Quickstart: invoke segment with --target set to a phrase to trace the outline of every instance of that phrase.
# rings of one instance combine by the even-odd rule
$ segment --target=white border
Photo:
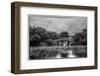
[[[82,10],[67,9],[63,9],[47,8],[31,7],[21,7],[20,10],[20,18],[21,16],[20,23],[20,45],[21,43],[20,48],[20,69],[22,70],[31,69],[35,69],[50,68],[65,67],[85,66],[89,66],[94,65],[94,11]],[[29,51],[28,53],[29,46],[28,48],[29,44],[29,39],[28,32],[29,34],[28,27],[29,27],[28,22],[28,14],[44,15],[51,15],[66,16],[79,16],[88,17],[88,25],[87,29],[88,33],[87,39],[88,37],[88,56],[87,58],[71,59],[58,59],[50,60],[52,59],[48,60],[29,60],[28,62],[28,57],[29,59],[28,55]]]

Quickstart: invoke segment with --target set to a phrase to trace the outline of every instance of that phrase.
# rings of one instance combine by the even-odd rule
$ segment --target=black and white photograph
[[[77,58],[87,58],[87,17],[77,16],[61,16],[45,15],[34,15],[31,14],[29,15],[28,16],[29,35],[29,60],[42,59],[63,59],[66,58],[64,59],[74,58],[72,59]]]
[[[97,36],[98,30],[97,23],[98,19],[97,12],[97,7],[93,6],[70,5],[58,4],[39,3],[25,2],[13,2],[11,5],[11,53],[11,72],[16,74],[35,73],[49,72],[66,71],[82,70],[93,69],[97,69],[98,65],[97,67],[98,58],[97,60],[98,54],[97,47],[98,41]]]

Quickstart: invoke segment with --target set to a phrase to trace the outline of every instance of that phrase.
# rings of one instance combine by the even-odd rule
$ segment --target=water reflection
[[[75,58],[76,56],[77,55],[73,54],[73,50],[69,50],[66,52],[64,52],[57,55],[56,56],[55,58]]]
[[[58,48],[54,48],[50,47],[46,48],[42,47],[44,48],[32,48],[30,51],[30,59],[53,59],[66,58],[78,58],[87,57],[87,47],[86,46],[82,47],[84,46],[78,47],[74,47],[76,46],[68,48],[64,47]]]
[[[76,57],[75,54],[73,54],[72,50],[69,50],[68,53],[68,58]]]

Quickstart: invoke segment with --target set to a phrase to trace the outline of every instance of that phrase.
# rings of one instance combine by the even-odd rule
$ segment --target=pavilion
[[[62,38],[54,40],[54,45],[59,46],[70,46],[72,42],[72,37],[64,37],[66,38]]]

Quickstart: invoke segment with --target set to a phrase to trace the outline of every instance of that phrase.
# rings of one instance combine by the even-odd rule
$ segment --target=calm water
[[[68,55],[64,58],[74,58],[77,57],[74,53],[73,55],[73,50],[69,50],[66,52],[67,54]],[[60,54],[56,55],[55,57],[51,57],[52,58],[63,58],[65,57],[60,56],[62,55]],[[50,57],[49,57],[49,58],[50,58]]]
[[[77,47],[75,47],[77,46],[68,48],[64,47],[58,48],[59,47],[55,48],[51,47],[46,48],[44,47],[36,48],[32,48],[30,51],[30,59],[52,59],[65,58],[82,58],[87,57],[87,49],[85,45],[85,47],[83,46],[79,47],[81,46]]]

